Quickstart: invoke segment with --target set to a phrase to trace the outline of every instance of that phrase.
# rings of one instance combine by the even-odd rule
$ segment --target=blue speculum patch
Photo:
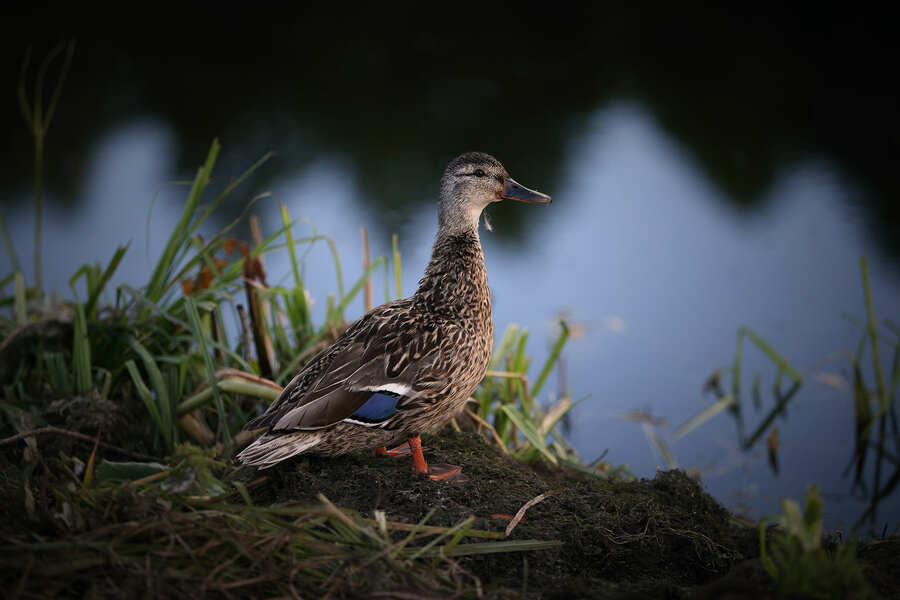
[[[368,400],[355,412],[349,418],[359,421],[373,423],[378,423],[386,420],[398,412],[396,406],[398,398],[394,396],[381,392],[377,392],[372,394]]]

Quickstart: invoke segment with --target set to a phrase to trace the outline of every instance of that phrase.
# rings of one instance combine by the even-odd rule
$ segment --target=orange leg
[[[427,475],[431,479],[437,481],[443,480],[454,481],[464,481],[465,479],[461,472],[461,467],[453,465],[433,464],[429,467],[423,455],[420,436],[417,435],[412,437],[408,438],[409,447],[413,458],[413,469],[415,473]]]
[[[409,442],[405,442],[393,448],[388,449],[384,446],[373,449],[372,452],[373,456],[390,456],[394,457],[401,456],[410,456],[412,453]],[[422,447],[422,451],[430,449],[427,447]]]
[[[425,460],[422,450],[420,436],[416,435],[417,436],[410,437],[408,441],[412,455],[414,472],[422,474],[428,474],[428,466]]]

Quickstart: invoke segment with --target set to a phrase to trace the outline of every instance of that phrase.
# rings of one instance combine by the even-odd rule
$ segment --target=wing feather
[[[421,393],[416,381],[435,361],[440,353],[440,344],[427,344],[429,337],[437,341],[441,336],[425,329],[410,313],[409,301],[405,300],[376,308],[351,326],[328,348],[319,353],[286,387],[265,413],[248,422],[244,429],[270,428],[270,432],[322,429],[352,416],[376,391],[402,392],[404,404]],[[438,378],[430,371],[425,379],[433,385]]]

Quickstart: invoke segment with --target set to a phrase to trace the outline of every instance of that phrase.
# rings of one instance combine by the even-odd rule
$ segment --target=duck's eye
[[[480,169],[476,169],[473,174],[477,177],[482,177],[486,176],[486,174],[484,170]]]

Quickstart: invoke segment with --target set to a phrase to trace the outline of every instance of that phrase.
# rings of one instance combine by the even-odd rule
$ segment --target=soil
[[[320,492],[336,505],[372,519],[375,510],[383,510],[390,521],[420,523],[429,514],[428,525],[451,526],[474,515],[474,528],[502,532],[522,506],[543,493],[547,498],[529,508],[508,539],[562,542],[554,548],[521,552],[490,554],[459,558],[459,565],[479,578],[486,598],[679,598],[724,599],[776,598],[758,559],[758,528],[735,518],[703,490],[702,484],[679,471],[658,472],[653,479],[626,482],[605,480],[576,471],[519,461],[488,445],[476,434],[446,431],[436,436],[422,436],[429,462],[462,465],[466,481],[435,482],[413,474],[410,457],[388,457],[359,452],[341,457],[299,457],[267,470],[241,469],[230,477],[250,482],[264,474],[268,481],[249,490],[256,505],[303,501],[317,504]],[[861,543],[858,554],[874,590],[884,598],[900,597],[900,537]],[[4,478],[0,490],[1,537],[21,531],[22,524],[31,527],[23,513],[19,469],[22,447],[5,446],[0,458]],[[49,457],[63,450],[85,455],[92,444],[49,436],[42,439],[42,452]],[[103,517],[114,520],[134,519],[139,510],[123,504],[122,515]],[[7,572],[0,579],[13,586],[21,574]],[[59,536],[49,529],[40,532],[47,540]]]
[[[423,436],[428,461],[462,465],[466,481],[437,483],[413,474],[409,457],[376,457],[361,452],[338,458],[301,457],[276,468],[258,473],[243,473],[241,477],[269,475],[267,485],[255,490],[254,502],[267,503],[314,499],[321,492],[338,506],[354,509],[370,519],[376,509],[384,510],[389,520],[416,523],[432,511],[428,525],[451,526],[471,515],[478,529],[504,531],[512,514],[538,495],[550,493],[548,498],[529,508],[508,539],[561,540],[559,548],[462,558],[461,565],[478,576],[486,587],[518,589],[546,598],[770,598],[768,578],[759,562],[759,529],[736,519],[704,491],[701,484],[680,471],[658,472],[653,479],[615,483],[575,471],[528,464],[505,455],[475,434],[444,432],[437,436]],[[900,589],[896,557],[900,542],[887,540],[881,545],[863,546],[860,551],[875,588],[887,596]]]

